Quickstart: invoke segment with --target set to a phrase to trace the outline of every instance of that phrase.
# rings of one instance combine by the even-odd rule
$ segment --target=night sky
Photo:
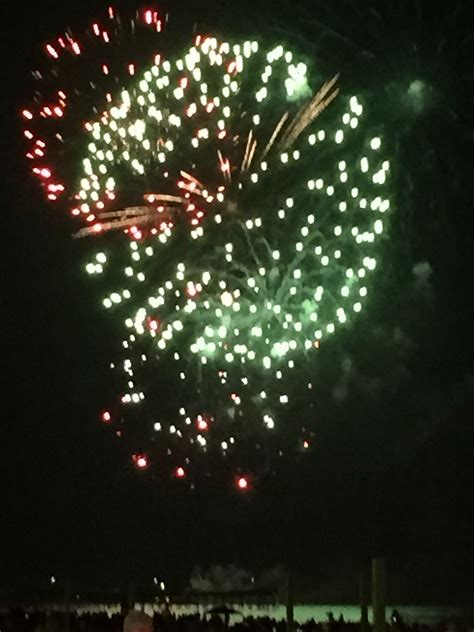
[[[112,385],[107,368],[114,341],[109,322],[83,270],[87,244],[70,238],[75,226],[63,211],[47,205],[27,169],[18,113],[31,91],[30,71],[46,37],[90,19],[104,3],[83,1],[74,5],[50,0],[26,7],[10,0],[2,2],[2,255],[3,377],[0,485],[0,588],[24,591],[47,586],[51,573],[81,585],[123,586],[132,578],[148,583],[156,574],[181,588],[193,566],[232,563],[257,569],[292,560],[312,600],[330,594],[336,601],[346,588],[340,577],[351,576],[374,552],[387,554],[393,598],[473,602],[474,538],[473,484],[474,476],[474,401],[472,265],[473,207],[472,174],[473,108],[472,40],[468,39],[466,3],[456,2],[438,12],[430,2],[402,0],[396,13],[391,3],[361,1],[356,11],[349,2],[223,2],[168,2],[174,26],[185,33],[196,23],[238,33],[267,28],[321,53],[348,77],[348,83],[385,94],[387,109],[400,107],[393,95],[398,87],[420,77],[430,86],[428,101],[410,115],[400,113],[399,201],[385,289],[382,278],[379,298],[346,340],[358,366],[374,365],[395,384],[374,398],[359,396],[357,389],[345,402],[323,408],[319,443],[308,464],[244,495],[212,485],[190,493],[139,475],[130,465],[125,451],[98,422],[98,414]],[[363,345],[377,322],[402,328],[405,351],[396,357],[385,345]]]

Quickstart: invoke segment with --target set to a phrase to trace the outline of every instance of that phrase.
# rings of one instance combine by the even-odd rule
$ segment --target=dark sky
[[[246,30],[246,17],[256,15],[259,29],[265,13],[280,32],[305,40],[320,20],[337,28],[353,15],[353,34],[348,24],[338,46],[323,28],[329,51],[337,50],[349,70],[352,52],[364,40],[376,53],[365,57],[373,80],[374,57],[380,61],[380,81],[400,81],[423,73],[440,96],[436,106],[415,121],[409,153],[405,145],[399,169],[413,172],[399,183],[412,183],[402,200],[413,199],[397,238],[411,241],[412,263],[422,261],[430,263],[429,295],[415,313],[402,309],[399,316],[413,343],[405,361],[411,376],[387,402],[352,410],[352,423],[347,423],[348,411],[340,415],[344,421],[326,428],[312,465],[290,480],[263,485],[245,499],[230,491],[203,488],[191,495],[136,475],[118,446],[97,422],[97,413],[110,386],[107,364],[113,341],[104,313],[95,306],[82,266],[82,245],[70,239],[71,222],[44,202],[24,162],[17,112],[31,89],[29,70],[44,38],[93,15],[100,2],[67,3],[50,1],[30,5],[2,2],[2,226],[2,314],[5,318],[2,333],[3,378],[0,486],[0,574],[6,587],[45,586],[51,573],[81,582],[125,583],[130,577],[147,578],[160,574],[178,585],[193,565],[234,562],[259,568],[294,558],[317,595],[327,580],[358,568],[361,559],[376,551],[386,551],[393,571],[393,589],[423,581],[425,590],[411,593],[417,598],[473,599],[474,541],[473,499],[474,457],[472,337],[472,144],[473,136],[471,46],[464,41],[463,3],[455,3],[444,16],[426,3],[400,2],[407,15],[393,14],[386,3],[364,2],[355,14],[347,13],[348,2],[319,3],[303,2],[252,3],[220,2],[168,2],[178,27],[201,21]],[[412,23],[411,14],[418,16],[410,36],[420,49],[411,58],[402,25]],[[403,299],[386,293],[384,310],[391,312],[404,305]],[[380,35],[360,31],[366,9]],[[424,197],[433,199],[430,187],[441,193],[428,209],[423,206]],[[361,55],[353,79],[367,81],[361,69]],[[449,19],[457,26],[446,32],[441,25]],[[386,38],[387,52],[376,48]],[[308,26],[307,15],[314,17],[315,25]]]

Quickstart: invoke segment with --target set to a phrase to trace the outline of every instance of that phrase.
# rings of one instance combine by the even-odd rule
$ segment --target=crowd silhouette
[[[110,615],[106,613],[87,613],[47,611],[30,611],[14,609],[0,613],[0,632],[123,632],[126,612]],[[286,622],[273,619],[269,617],[248,617],[229,622],[229,616],[222,614],[200,614],[177,616],[167,613],[155,613],[153,617],[153,632],[286,632]],[[473,627],[457,622],[442,622],[436,625],[429,625],[413,622],[407,623],[398,615],[392,615],[387,623],[387,632],[469,632]],[[362,625],[358,622],[347,622],[341,617],[337,620],[329,612],[325,621],[310,620],[302,624],[294,623],[294,632],[360,632]]]

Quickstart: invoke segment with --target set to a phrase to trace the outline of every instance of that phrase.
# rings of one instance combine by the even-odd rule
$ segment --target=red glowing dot
[[[144,469],[148,467],[148,460],[146,456],[144,455],[134,455],[133,454],[132,459],[136,466],[140,469]]]
[[[241,477],[239,477],[237,481],[237,487],[241,490],[247,490],[249,486],[249,482],[247,478],[243,476]]]
[[[159,324],[157,320],[155,319],[151,319],[149,322],[149,326],[150,330],[155,331],[157,331],[159,326]]]
[[[145,16],[145,22],[148,24],[152,24],[153,20],[153,12],[150,10],[146,10],[145,13],[144,18]]]
[[[130,75],[134,75],[135,73],[135,68],[134,64],[129,64],[128,69]]]
[[[98,24],[94,23],[92,28],[93,28],[94,33],[97,37],[100,33],[100,30]]]
[[[207,431],[209,427],[208,422],[200,416],[199,415],[197,422],[197,426],[200,431]]]
[[[177,467],[175,471],[175,476],[178,478],[185,478],[186,474],[184,468],[180,467]]]
[[[196,286],[193,282],[188,282],[186,289],[186,291],[187,295],[191,298],[195,297],[198,293],[198,290]]]
[[[31,112],[27,110],[23,110],[22,113],[22,115],[26,118],[30,120],[34,117],[33,116]]]
[[[111,415],[109,411],[104,411],[102,415],[102,421],[105,423],[110,423],[111,421]]]
[[[81,50],[79,45],[77,42],[73,42],[72,44],[72,48],[74,52],[76,55],[80,55],[81,54]]]

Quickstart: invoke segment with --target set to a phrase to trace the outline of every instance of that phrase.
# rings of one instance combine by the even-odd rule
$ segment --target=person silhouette
[[[147,614],[143,612],[136,610],[130,610],[124,619],[123,632],[153,632],[153,619]]]

